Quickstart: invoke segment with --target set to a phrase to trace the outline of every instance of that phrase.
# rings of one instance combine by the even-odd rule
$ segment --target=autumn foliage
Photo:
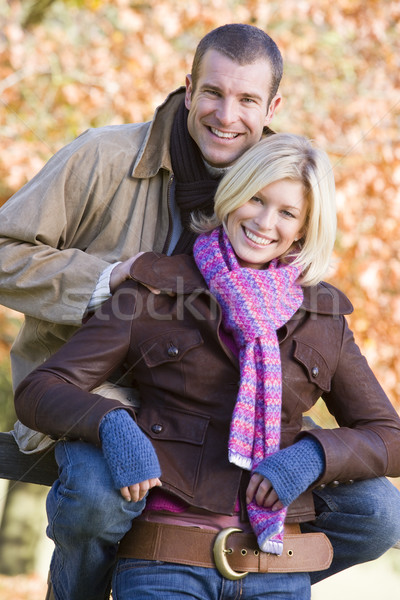
[[[48,6],[33,23],[27,17],[34,3],[11,0],[0,7],[0,204],[33,176],[53,153],[87,128],[149,119],[154,109],[172,89],[184,83],[197,41],[210,29],[228,22],[247,22],[266,30],[277,42],[283,54],[286,68],[281,90],[285,101],[273,124],[275,130],[306,134],[328,152],[332,160],[337,186],[339,229],[333,266],[329,279],[349,295],[355,307],[351,322],[358,342],[391,399],[400,408],[400,362],[398,358],[400,323],[400,236],[398,232],[400,207],[400,147],[399,136],[400,114],[400,3],[387,0],[242,0],[149,0],[142,2],[123,0],[71,0],[47,2]],[[0,346],[3,353],[9,342]]]

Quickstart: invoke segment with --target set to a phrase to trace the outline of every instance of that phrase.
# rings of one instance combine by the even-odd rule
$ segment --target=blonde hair
[[[224,222],[229,214],[244,204],[266,186],[279,180],[285,179],[302,182],[304,190],[304,196],[307,203],[307,214],[304,228],[305,232],[299,243],[300,248],[293,262],[301,267],[302,273],[299,282],[304,286],[314,285],[322,279],[329,266],[336,235],[336,220],[335,187],[332,167],[326,153],[319,149],[314,148],[308,139],[292,134],[273,134],[257,143],[242,155],[222,179],[216,191],[213,217],[206,217],[202,215],[193,216],[193,229],[199,233],[210,231]],[[296,246],[292,246],[288,253],[279,258],[283,261],[288,260]]]

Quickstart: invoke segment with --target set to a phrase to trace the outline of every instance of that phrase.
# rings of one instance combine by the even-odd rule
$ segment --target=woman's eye
[[[289,211],[285,210],[283,210],[282,213],[284,216],[292,218],[295,218],[295,215]]]

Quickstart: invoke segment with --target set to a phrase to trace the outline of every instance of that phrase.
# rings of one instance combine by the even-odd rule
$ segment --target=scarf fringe
[[[230,450],[228,454],[229,462],[245,470],[250,471],[252,468],[252,460],[237,453]]]
[[[258,544],[261,550],[264,552],[281,555],[283,550],[283,541],[284,525],[283,521],[279,520],[273,525],[263,530],[257,537]]]
[[[265,542],[260,542],[261,535],[258,539],[258,543],[261,550],[262,551],[268,553],[279,555],[279,556],[282,555],[283,549],[283,542],[270,540],[266,540]]]

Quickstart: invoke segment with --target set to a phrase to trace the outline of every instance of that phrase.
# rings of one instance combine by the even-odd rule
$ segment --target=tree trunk
[[[45,499],[49,488],[32,484],[10,481],[8,488],[8,492],[5,500],[0,533],[0,573],[10,575],[35,572],[38,562],[37,550],[43,537],[47,522],[45,510]]]

